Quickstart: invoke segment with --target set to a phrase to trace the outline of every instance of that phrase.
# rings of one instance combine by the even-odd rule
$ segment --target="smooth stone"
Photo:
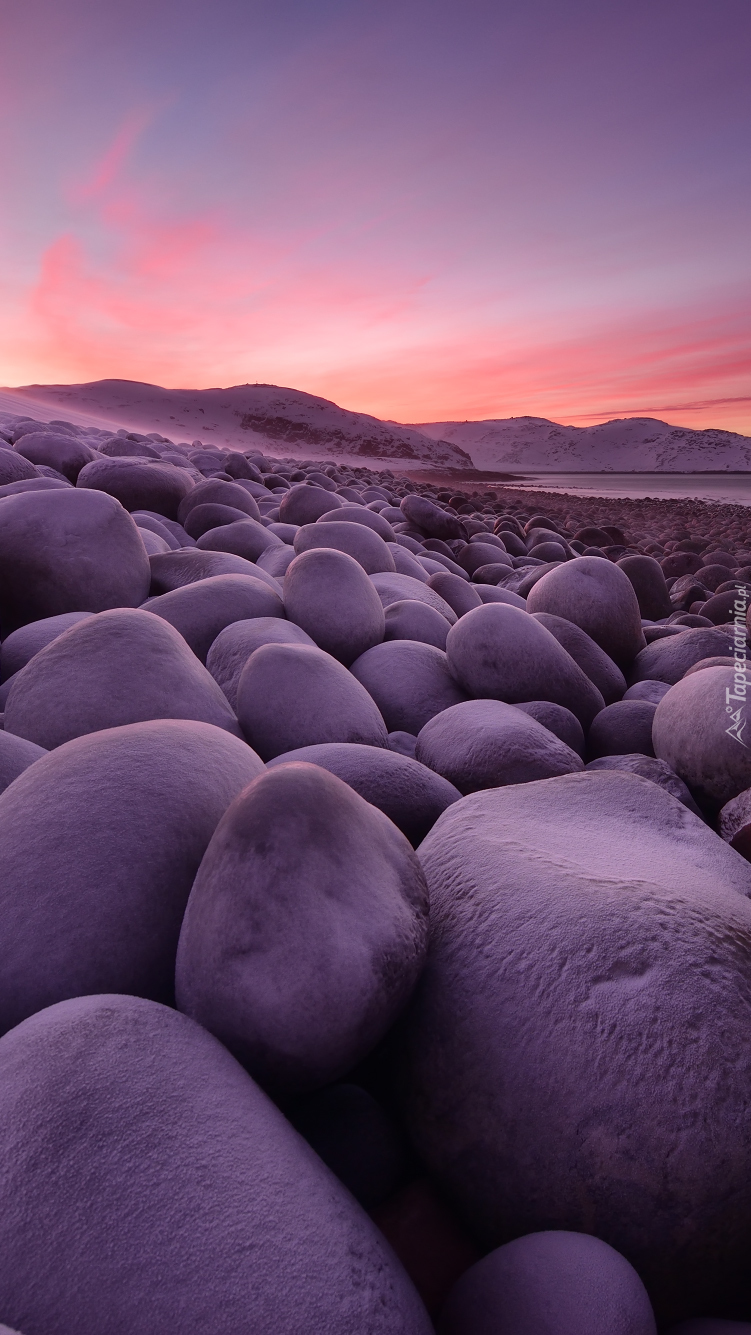
[[[384,640],[409,640],[430,644],[444,652],[449,626],[445,618],[433,608],[426,604],[412,599],[403,599],[389,605],[385,610],[385,627]]]
[[[43,648],[72,626],[89,618],[92,614],[88,612],[70,612],[28,623],[6,637],[0,646],[0,681],[4,682],[20,670]]]
[[[428,580],[428,586],[447,602],[458,618],[474,608],[482,605],[482,600],[474,587],[469,583],[457,576],[446,571],[445,573],[433,573]]]
[[[701,610],[701,615],[713,624],[721,625],[733,622],[735,615],[740,615],[744,623],[748,605],[748,598],[739,597],[735,590],[729,590],[722,593],[716,594],[703,603]]]
[[[173,549],[167,541],[159,536],[148,530],[143,529],[139,526],[138,531],[144,546],[147,556],[157,555],[166,553]]]
[[[165,523],[155,519],[145,512],[132,512],[133,518],[137,524],[141,533],[147,531],[163,540],[168,550],[179,550],[181,544],[175,535]]]
[[[713,656],[725,656],[732,647],[731,641],[725,632],[708,628],[686,628],[675,635],[652,641],[637,657],[632,666],[629,679],[631,684],[646,680],[661,681],[673,686],[683,678],[688,669],[705,658]]]
[[[499,1247],[470,1268],[455,1284],[442,1311],[437,1327],[438,1335],[647,1335],[658,1335],[654,1315],[645,1287],[633,1267],[617,1251],[598,1238],[561,1229],[528,1234]]]
[[[417,740],[415,735],[401,730],[397,730],[388,734],[388,742],[390,750],[414,760]]]
[[[719,812],[717,826],[720,836],[748,861],[751,861],[751,787],[744,790],[725,804]]]
[[[698,671],[702,671],[707,668],[716,666],[729,667],[734,666],[736,660],[731,655],[716,655],[711,657],[701,660],[686,671],[683,677],[689,677]],[[671,688],[666,685],[666,690]],[[638,690],[638,686],[633,688]]]
[[[0,729],[0,795],[4,792],[24,771],[48,753],[45,749],[27,740]]]
[[[383,640],[385,629],[384,611],[379,596],[361,565],[352,557],[341,551],[325,548],[312,548],[297,556],[289,566],[284,581],[284,609],[288,619],[305,630],[318,646],[346,666]]]
[[[588,772],[474,794],[446,810],[419,850],[432,904],[430,959],[404,1027],[402,1104],[413,1143],[426,1168],[461,1211],[486,1249],[537,1229],[587,1230],[619,1250],[641,1274],[662,1325],[751,1296],[747,1246],[751,1185],[736,1167],[751,1154],[751,1046],[751,867],[677,800],[635,774]]]
[[[0,500],[0,566],[3,576],[0,588],[0,620],[5,636],[24,624],[73,611],[98,612],[109,608],[138,606],[148,596],[150,575],[149,562],[136,525],[117,500],[100,492],[85,492],[72,487],[61,490],[22,493]]]
[[[22,481],[38,478],[37,470],[32,462],[13,449],[2,446],[0,450],[0,486],[4,486]]]
[[[463,523],[457,516],[449,514],[426,498],[410,493],[400,501],[400,507],[406,519],[428,537],[449,540],[466,537],[466,530]]]
[[[322,516],[345,504],[333,493],[325,491],[318,487],[303,484],[291,487],[281,499],[279,506],[279,521],[301,526],[316,522]]]
[[[421,559],[416,558],[412,553],[397,544],[392,543],[390,549],[396,572],[418,581],[423,584],[427,584],[430,577]]]
[[[237,694],[237,715],[246,739],[265,761],[299,747],[331,742],[351,742],[388,747],[388,733],[384,721],[371,696],[342,664],[322,650],[301,645],[267,643],[256,650],[247,661],[240,677]]]
[[[78,438],[45,430],[26,434],[18,441],[14,448],[17,453],[34,465],[50,466],[74,484],[83,468],[97,459],[97,452]],[[18,478],[30,475],[18,473]]]
[[[217,1036],[264,1087],[286,1093],[318,1088],[342,1076],[371,1051],[403,1010],[420,975],[427,946],[427,894],[421,867],[409,843],[393,823],[338,778],[315,765],[293,762],[268,771],[251,783],[229,808],[215,831],[193,886],[181,930],[176,969],[177,1006]]]
[[[76,737],[114,727],[156,719],[184,719],[213,724],[239,736],[237,721],[220,687],[190,649],[181,635],[163,619],[140,609],[121,608],[79,622],[47,645],[15,676],[5,707],[4,729],[51,750]]]
[[[295,554],[299,555],[307,551],[324,548],[332,549],[347,554],[357,562],[367,574],[382,572],[394,572],[396,568],[392,554],[382,537],[369,527],[356,523],[319,520],[315,523],[303,525],[296,530],[293,543]]]
[[[269,618],[284,618],[284,605],[280,596],[259,580],[243,575],[230,574],[210,577],[148,600],[147,611],[173,625],[203,664],[218,634],[231,624],[256,617]]]
[[[205,723],[161,720],[104,730],[80,737],[48,753],[36,748],[37,759],[0,798],[0,856],[4,871],[0,888],[0,919],[4,925],[0,950],[0,1031],[4,1032],[38,1010],[67,998],[109,990],[173,1002],[174,965],[181,922],[194,877],[218,821],[237,794],[263,770],[262,762],[243,741]],[[0,732],[0,765],[6,743],[21,741]]]
[[[403,1184],[409,1169],[403,1134],[398,1126],[367,1090],[355,1084],[339,1083],[301,1098],[287,1113],[292,1125],[362,1206],[369,1212],[394,1194]]]
[[[189,550],[174,552],[167,555],[150,558],[151,580],[150,592],[152,596],[157,596],[199,581],[221,575],[235,574],[244,575],[261,581],[276,593],[281,594],[281,583],[259,565],[229,552],[207,551],[195,547]]]
[[[588,634],[620,668],[627,667],[645,645],[641,624],[641,615],[635,591],[626,574],[615,564],[582,555],[546,573],[529,592],[527,599],[528,611],[556,615],[576,624]]]
[[[295,1330],[330,1335],[429,1335],[432,1326],[409,1280],[371,1221],[235,1060],[211,1035],[172,1009],[135,997],[109,995],[65,1001],[30,1018],[0,1041],[0,1133],[11,1150],[4,1157],[1,1240],[5,1262],[0,1280],[0,1312],[26,1332],[69,1332],[81,1335],[235,1335],[244,1330],[263,1335]]]
[[[640,753],[648,756],[655,756],[652,741],[652,727],[656,708],[656,704],[644,699],[638,700],[619,701],[605,708],[592,722],[587,739],[587,749],[588,759],[596,759],[607,755]]]
[[[206,666],[223,691],[232,709],[236,709],[239,679],[246,662],[254,651],[267,643],[292,643],[316,647],[314,642],[301,628],[286,620],[273,615],[235,621],[222,629],[212,643],[206,658]]]
[[[64,479],[54,479],[40,474],[39,470],[35,470],[35,477],[21,480],[0,485],[0,498],[10,495],[22,494],[31,491],[70,490],[73,484]]]
[[[655,783],[680,802],[696,815],[703,819],[702,814],[685,784],[665,762],[654,757],[638,753],[606,756],[590,761],[586,767],[588,771],[609,770],[618,770],[638,775]]]
[[[281,548],[269,548],[260,555],[257,562],[258,566],[276,579],[281,585],[288,569],[295,557],[294,547],[284,544]]]
[[[647,555],[627,555],[617,562],[632,584],[639,605],[641,617],[654,621],[658,620],[669,615],[672,610],[669,591],[666,584],[664,572],[658,561]]]
[[[155,529],[160,535],[172,540],[171,546],[173,551],[188,547],[195,547],[195,542],[178,522],[155,512],[143,511],[133,511],[132,516],[140,526],[152,527],[156,524],[159,528]],[[144,522],[148,520],[148,525]]]
[[[268,769],[296,760],[318,765],[346,783],[366,801],[380,810],[396,825],[416,848],[446,808],[461,797],[460,792],[450,783],[414,759],[393,749],[390,733],[389,749],[348,743],[334,743],[300,748],[277,757],[269,762]]]
[[[204,502],[192,507],[187,514],[185,520],[185,532],[198,543],[204,534],[220,528],[244,522],[246,518],[251,522],[251,517],[246,515],[243,510],[225,504]]]
[[[545,540],[536,543],[529,548],[529,555],[533,556],[546,562],[552,562],[567,560],[567,549],[562,542]]]
[[[450,669],[467,694],[482,699],[497,699],[512,704],[535,700],[550,700],[571,710],[585,728],[604,706],[603,698],[592,682],[546,628],[522,610],[503,604],[488,604],[465,614],[449,632],[446,651]]]
[[[636,700],[645,701],[657,705],[670,688],[670,684],[660,681],[647,679],[636,683],[627,689],[623,696],[624,701]]]
[[[193,480],[186,471],[169,464],[125,457],[116,459],[99,459],[85,465],[78,474],[76,485],[77,489],[93,489],[113,496],[129,511],[145,509],[161,513],[173,520],[179,517],[179,507],[182,500],[194,487]]]
[[[445,653],[433,645],[409,640],[396,639],[374,646],[351,663],[351,673],[375,701],[389,731],[405,731],[416,735],[428,720],[450,707],[466,700],[467,696],[453,676]]]
[[[456,614],[445,600],[427,585],[427,580],[423,583],[406,575],[400,574],[380,573],[369,577],[377,591],[381,602],[384,608],[403,600],[409,600],[423,602],[437,611],[452,625],[457,621]]]
[[[531,591],[544,575],[558,568],[562,562],[545,563],[534,566],[530,571],[527,565],[537,558],[527,557],[524,565],[518,568],[521,575],[521,580],[517,575],[514,589],[522,598],[527,599]]]
[[[184,526],[191,511],[199,506],[208,504],[225,506],[239,511],[257,522],[260,518],[260,511],[256,500],[252,494],[238,482],[230,482],[220,479],[207,479],[198,483],[187,491],[180,503],[176,518]]]
[[[534,719],[583,759],[585,752],[585,739],[582,725],[573,713],[565,707],[546,700],[540,700],[517,704],[513,706]]]
[[[526,600],[508,588],[496,586],[480,585],[472,585],[482,603],[489,603],[498,602],[517,607],[526,611]]]
[[[415,755],[417,760],[445,778],[463,794],[507,784],[521,784],[571,773],[584,769],[581,758],[548,729],[513,706],[492,699],[470,701],[450,707],[430,720],[419,732]]]
[[[471,576],[483,566],[500,564],[510,569],[512,568],[511,558],[503,551],[488,543],[474,543],[470,542],[460,554],[458,559],[459,563]]]
[[[712,812],[717,810],[751,785],[751,753],[746,727],[749,720],[746,701],[748,676],[742,672],[741,698],[732,698],[737,694],[736,675],[732,667],[713,667],[684,678],[672,687],[657,706],[652,732],[655,755],[666,762],[685,782],[701,806]]]
[[[358,504],[344,504],[338,508],[325,513],[315,522],[324,523],[333,521],[355,523],[370,529],[378,535],[386,543],[393,542],[395,537],[393,527],[383,515]]]

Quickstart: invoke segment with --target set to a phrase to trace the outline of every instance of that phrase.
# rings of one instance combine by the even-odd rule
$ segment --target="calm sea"
[[[502,483],[504,487],[517,487],[529,490],[558,491],[593,496],[641,499],[646,498],[696,499],[704,501],[751,506],[751,472],[741,473],[701,474],[609,473],[570,473],[528,474],[523,481]]]

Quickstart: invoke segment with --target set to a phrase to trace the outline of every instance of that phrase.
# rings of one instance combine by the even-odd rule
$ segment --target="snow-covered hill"
[[[563,426],[543,418],[519,417],[481,421],[418,423],[415,429],[435,439],[451,441],[469,453],[477,469],[547,472],[578,471],[641,472],[745,471],[751,469],[751,437],[717,429],[696,430],[674,426],[653,418],[618,419],[586,428]]]
[[[276,456],[335,458],[354,464],[377,458],[397,467],[472,468],[471,460],[461,447],[424,434],[410,427],[382,421],[366,414],[347,411],[324,399],[292,389],[263,385],[234,386],[226,389],[174,390],[139,382],[112,379],[76,385],[34,385],[2,391],[3,402],[19,402],[17,412],[35,416],[41,405],[46,405],[54,416],[72,421],[83,416],[88,424],[122,426],[145,433],[157,432],[176,441],[197,439],[224,447],[265,450]]]

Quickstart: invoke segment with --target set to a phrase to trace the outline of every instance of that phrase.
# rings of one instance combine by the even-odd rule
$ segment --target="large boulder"
[[[150,558],[151,578],[150,592],[153,597],[198,581],[220,575],[241,574],[264,582],[279,594],[282,585],[259,565],[232,553],[221,551],[194,549],[176,551]]]
[[[37,470],[33,464],[19,453],[2,445],[0,449],[0,486],[4,486],[25,480],[38,478]]]
[[[367,574],[382,572],[394,572],[396,568],[392,554],[385,541],[369,527],[362,524],[347,522],[319,522],[303,525],[295,533],[293,546],[297,555],[314,549],[327,548],[347,554],[357,562]]]
[[[135,523],[116,499],[99,492],[86,492],[73,487],[50,491],[29,491],[0,499],[0,622],[4,635],[29,622],[73,611],[98,612],[109,608],[138,606],[148,596],[150,576],[149,561]]]
[[[727,655],[731,647],[731,643],[726,633],[709,627],[698,627],[682,630],[677,634],[655,640],[639,653],[632,665],[629,678],[631,684],[646,680],[664,682],[672,686],[680,681],[689,668],[707,657]]]
[[[0,795],[4,792],[16,778],[38,760],[47,754],[46,750],[27,740],[0,729]]]
[[[426,537],[440,539],[445,541],[455,539],[466,539],[467,532],[463,523],[456,515],[450,515],[425,497],[409,494],[401,500],[400,507],[406,519],[423,533]]]
[[[325,513],[315,522],[324,523],[333,521],[355,523],[370,529],[380,536],[384,541],[393,543],[395,538],[394,530],[390,522],[379,513],[356,503],[346,503]]]
[[[415,734],[436,714],[467,699],[467,695],[457,683],[450,670],[446,654],[431,644],[399,639],[376,645],[351,664],[351,672],[374,699],[390,731],[404,731]]]
[[[279,521],[300,526],[314,523],[323,515],[345,504],[336,494],[315,486],[302,485],[292,486],[281,499],[279,506]]]
[[[637,596],[641,617],[648,620],[656,621],[668,616],[673,609],[663,570],[656,558],[646,555],[627,555],[616,563],[624,572],[630,581]]]
[[[236,799],[218,826],[194,882],[181,931],[176,970],[177,1005],[223,1041],[262,1085],[280,1093],[322,1087],[341,1076],[374,1047],[403,1009],[419,976],[427,944],[427,893],[421,867],[408,842],[393,823],[338,778],[315,765],[294,762],[265,772]]]
[[[284,548],[283,540],[249,516],[245,520],[222,525],[204,532],[197,541],[197,546],[200,550],[231,553],[250,562],[255,562],[268,547]]]
[[[238,723],[221,689],[175,629],[159,617],[138,609],[115,609],[78,623],[43,648],[14,678],[5,705],[4,729],[50,750],[78,736],[105,729],[153,719],[186,719],[213,724],[239,736]]]
[[[462,796],[450,782],[413,759],[391,749],[348,743],[330,743],[301,748],[279,756],[268,762],[268,768],[295,761],[315,764],[335,775],[352,788],[366,801],[380,810],[401,830],[416,848],[445,809]]]
[[[43,430],[25,434],[14,446],[14,450],[32,464],[50,467],[74,483],[84,467],[97,460],[97,452],[77,437],[57,432]]]
[[[86,612],[70,612],[28,623],[6,637],[0,646],[0,681],[6,681],[28,663],[34,655],[66,630],[81,621],[89,618],[93,614]]]
[[[256,650],[247,661],[240,677],[237,693],[237,715],[247,740],[265,761],[299,747],[331,742],[350,742],[388,747],[388,730],[372,697],[342,664],[322,650],[301,645],[267,643]]]
[[[537,701],[518,703],[514,707],[530,716],[557,737],[582,758],[585,753],[585,739],[582,725],[573,713],[564,707],[549,701]]]
[[[697,816],[701,817],[702,813],[691,795],[687,786],[665,762],[653,756],[638,753],[603,756],[589,762],[586,767],[588,771],[609,770],[618,770],[636,774],[655,783],[678,800]]]
[[[199,506],[210,504],[230,507],[257,521],[261,518],[257,502],[247,489],[238,482],[229,482],[215,477],[199,482],[187,491],[180,503],[177,515],[178,521],[184,526],[191,511]]]
[[[552,634],[524,611],[505,604],[487,604],[465,614],[449,632],[446,651],[450,669],[467,694],[481,699],[496,699],[511,704],[534,700],[549,700],[570,709],[586,729],[604,704],[601,694],[570,655],[561,647]]]
[[[446,601],[458,617],[484,604],[476,588],[469,582],[447,570],[431,574],[427,584]]]
[[[206,666],[223,691],[232,708],[236,709],[239,680],[243,669],[251,654],[263,645],[270,643],[290,643],[316,647],[314,641],[301,628],[286,620],[272,615],[236,621],[226,626],[213,641],[206,658]]]
[[[163,720],[108,729],[78,738],[37,759],[0,798],[0,859],[4,870],[0,886],[0,1032],[4,1032],[37,1010],[66,998],[106,991],[129,993],[171,1003],[174,993],[174,964],[180,927],[192,882],[217,823],[236,795],[264,769],[261,761],[243,741],[205,723]],[[21,740],[0,732],[0,764],[4,744]]]
[[[653,756],[652,729],[656,705],[648,700],[620,700],[607,707],[592,721],[587,740],[588,758],[595,759],[608,755],[641,753],[647,756]]]
[[[383,607],[387,608],[396,601],[409,600],[422,602],[439,612],[452,625],[457,621],[456,614],[445,600],[425,583],[408,575],[397,573],[393,574],[386,572],[369,576],[377,591]]]
[[[0,1138],[3,1143],[0,1239],[4,1260],[0,1282],[0,1312],[23,1331],[86,1335],[235,1335],[242,1330],[267,1335],[294,1330],[342,1335],[429,1335],[432,1326],[410,1282],[371,1221],[241,1067],[215,1039],[183,1015],[153,1002],[126,996],[110,995],[66,1001],[35,1015],[0,1041]]]
[[[520,784],[579,771],[584,768],[581,758],[567,745],[541,724],[515,707],[493,699],[470,701],[449,707],[425,724],[418,736],[415,755],[417,760],[445,777],[463,794],[508,784]]]
[[[114,497],[129,511],[144,509],[155,511],[171,519],[177,519],[180,502],[194,488],[193,480],[185,470],[166,463],[125,457],[114,459],[100,459],[85,465],[77,476],[76,488],[99,490]]]
[[[288,619],[304,629],[320,648],[348,666],[363,653],[382,641],[385,628],[384,610],[377,593],[361,565],[351,556],[342,551],[325,548],[311,548],[298,555],[288,567],[284,581],[284,608]],[[364,534],[371,535],[368,529],[361,529]]]
[[[671,688],[657,706],[652,729],[652,737],[655,755],[666,762],[684,781],[700,804],[710,812],[715,812],[751,785],[751,714],[747,700],[746,672],[737,675],[733,667],[712,667],[686,677]]]
[[[622,668],[628,667],[645,644],[641,623],[641,613],[634,588],[627,575],[616,564],[594,557],[582,556],[549,570],[526,595],[529,613],[542,612],[561,617],[579,626]]]
[[[432,645],[445,652],[449,624],[443,616],[433,608],[426,604],[413,599],[403,599],[389,605],[385,610],[385,629],[384,640],[412,640]]]
[[[634,774],[591,772],[474,794],[446,810],[420,848],[431,901],[431,946],[406,1031],[404,1107],[417,1151],[488,1249],[540,1228],[591,1232],[623,1254],[642,1276],[663,1324],[702,1309],[722,1312],[734,1301],[751,1298],[747,1251],[751,1180],[739,1167],[751,1156],[751,1045],[751,867],[679,802]]]
[[[210,648],[219,633],[231,624],[255,617],[284,619],[284,607],[281,596],[258,579],[238,574],[228,574],[207,578],[151,599],[147,605],[147,610],[175,627],[200,660],[205,663]]]
[[[554,1230],[529,1234],[497,1248],[469,1269],[454,1286],[442,1311],[438,1325],[439,1335],[648,1335],[657,1335],[655,1319],[644,1285],[631,1265],[607,1243],[583,1233]]]
[[[191,508],[185,518],[185,530],[189,537],[197,542],[206,533],[211,532],[218,528],[245,522],[246,516],[244,512],[236,507],[218,503],[213,502],[198,504]],[[246,517],[251,520],[250,516]]]

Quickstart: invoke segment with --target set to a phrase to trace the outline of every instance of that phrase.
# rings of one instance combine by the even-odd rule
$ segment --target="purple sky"
[[[620,6],[586,0],[434,1],[284,0],[131,0],[126,7],[81,0],[0,0],[2,139],[0,143],[0,384],[80,380],[117,376],[184,387],[264,381],[294,386],[381,416],[413,421],[533,414],[581,424],[619,415],[651,415],[698,426],[722,425],[751,433],[751,154],[751,7],[746,0],[632,0]]]

